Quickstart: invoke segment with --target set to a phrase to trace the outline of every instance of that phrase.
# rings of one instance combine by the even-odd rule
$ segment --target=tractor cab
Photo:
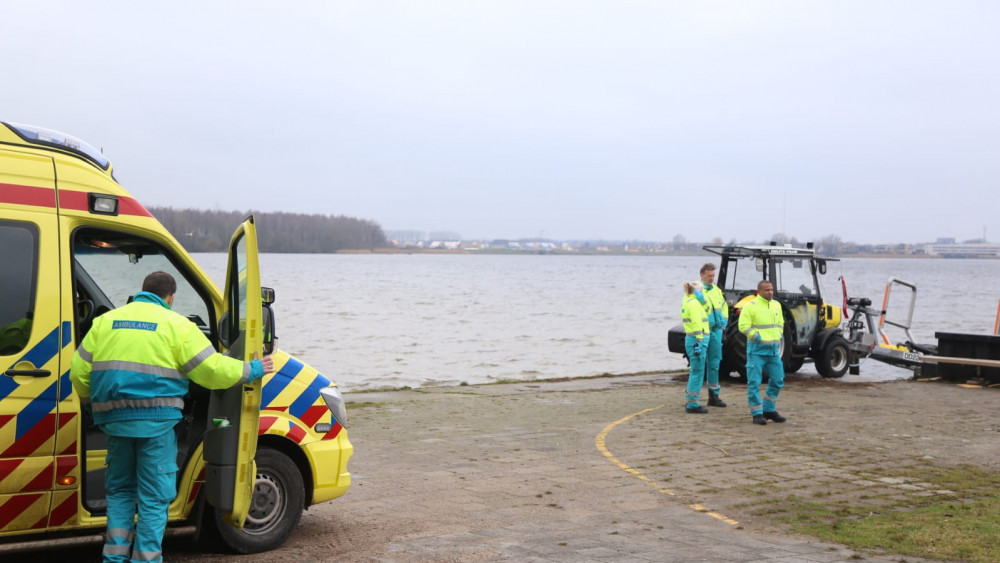
[[[818,276],[826,274],[828,263],[837,259],[816,256],[811,243],[804,248],[772,245],[710,245],[702,248],[721,257],[716,281],[724,294],[730,309],[729,321],[723,340],[723,356],[719,376],[734,375],[744,381],[746,376],[746,337],[738,331],[739,313],[748,302],[755,298],[758,283],[763,280],[770,281],[774,287],[774,299],[781,304],[785,320],[782,359],[787,373],[798,371],[807,359],[815,360],[817,370],[823,377],[841,377],[848,368],[848,348],[839,327],[841,320],[841,308],[823,302]],[[683,339],[671,334],[669,349],[683,354]]]

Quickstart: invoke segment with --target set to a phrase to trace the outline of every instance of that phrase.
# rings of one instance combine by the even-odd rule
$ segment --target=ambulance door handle
[[[4,375],[12,377],[22,376],[39,377],[47,377],[51,375],[51,371],[47,370],[31,369],[27,370],[17,369],[10,369],[4,372]]]

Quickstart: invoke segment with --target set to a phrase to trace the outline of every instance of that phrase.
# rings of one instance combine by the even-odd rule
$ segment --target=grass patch
[[[905,476],[895,476],[900,483],[921,482],[925,490],[937,490],[936,495],[904,495],[892,487],[861,492],[856,490],[851,499],[829,498],[823,493],[830,492],[836,497],[851,487],[815,490],[807,500],[794,496],[777,497],[766,501],[743,503],[755,513],[787,525],[792,532],[806,534],[861,550],[877,550],[904,555],[945,560],[983,562],[1000,560],[1000,545],[995,540],[1000,532],[1000,475],[973,466],[943,467],[928,466],[918,469],[910,466]]]
[[[879,549],[901,554],[920,557],[973,562],[991,562],[1000,560],[1000,547],[994,539],[1000,534],[1000,494],[965,504],[948,503],[901,511],[897,510],[859,518],[846,512],[838,514],[821,506],[804,507],[797,516],[803,519],[792,525],[792,530],[861,549]],[[817,518],[809,523],[809,515]]]
[[[413,388],[409,386],[403,385],[405,386],[393,387],[385,387],[369,389],[352,390],[349,392],[345,392],[345,395],[350,394],[375,393],[384,392],[403,391],[412,390]]]
[[[352,409],[365,408],[373,408],[385,406],[390,403],[384,402],[372,402],[369,401],[365,402],[348,402],[347,406]]]

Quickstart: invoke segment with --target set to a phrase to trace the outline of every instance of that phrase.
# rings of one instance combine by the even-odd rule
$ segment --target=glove
[[[702,353],[702,348],[700,343],[696,343],[693,348],[695,357],[700,357]]]
[[[250,361],[251,372],[246,382],[248,384],[260,379],[265,375],[265,371],[261,361],[258,359],[254,359]]]

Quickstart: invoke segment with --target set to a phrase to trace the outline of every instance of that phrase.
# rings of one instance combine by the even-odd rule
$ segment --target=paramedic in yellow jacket
[[[757,287],[757,296],[744,307],[740,315],[738,327],[741,333],[747,337],[746,364],[748,402],[754,424],[765,425],[769,419],[779,424],[787,419],[776,412],[776,402],[783,386],[784,374],[780,351],[783,334],[784,319],[780,304],[773,300],[773,287],[770,281],[760,281]],[[764,369],[768,373],[769,381],[763,403],[759,394]]]
[[[705,414],[709,410],[700,405],[699,398],[705,372],[706,347],[709,327],[704,305],[705,301],[700,281],[684,283],[685,296],[682,302],[681,317],[685,333],[685,349],[689,362],[690,367],[686,392],[686,412],[694,414]]]
[[[709,334],[706,339],[706,381],[708,389],[708,405],[715,407],[727,407],[726,403],[720,398],[720,389],[719,372],[722,356],[722,339],[728,323],[729,310],[723,292],[715,283],[716,266],[711,263],[705,263],[700,270],[700,275],[705,301],[704,305],[709,323]]]
[[[162,561],[161,544],[167,521],[169,503],[176,497],[177,445],[174,427],[181,418],[189,379],[208,389],[221,389],[254,381],[273,371],[272,358],[245,362],[219,354],[196,325],[171,309],[176,289],[175,279],[166,272],[155,272],[148,275],[131,303],[97,317],[72,359],[70,378],[84,408],[92,412],[94,421],[107,435],[107,468],[105,482],[107,497],[107,535],[102,557],[107,562],[141,561],[155,563]]]

